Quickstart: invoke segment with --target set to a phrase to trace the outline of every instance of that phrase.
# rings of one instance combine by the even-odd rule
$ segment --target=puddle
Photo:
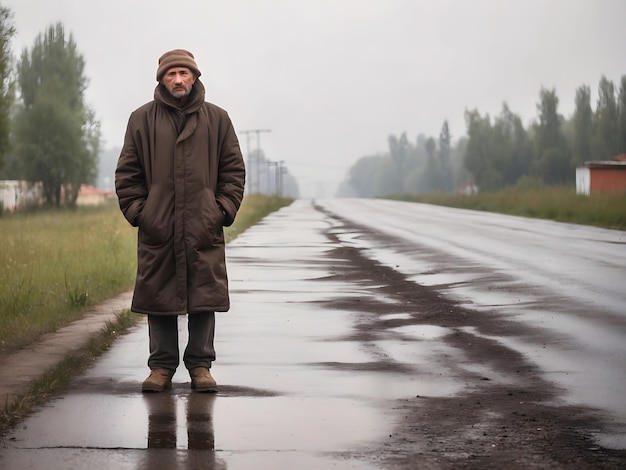
[[[451,333],[451,329],[434,325],[408,325],[387,329],[386,331],[398,333],[404,336],[411,336],[415,339],[421,340],[436,339],[447,335]]]
[[[283,452],[279,453],[271,452],[247,452],[245,453],[233,454],[227,453],[225,457],[228,462],[228,470],[261,469],[284,470],[317,470],[322,469],[345,470],[378,470],[382,467],[356,460],[343,458],[332,458],[305,454],[297,452]]]
[[[6,468],[18,469],[69,468],[96,470],[135,470],[139,469],[160,470],[186,469],[225,470],[256,470],[261,469],[284,470],[317,470],[322,469],[345,470],[380,470],[378,466],[354,459],[341,453],[336,454],[328,453],[319,454],[294,451],[276,451],[234,452],[219,450],[213,452],[207,451],[168,449],[153,449],[149,452],[133,449],[17,449],[3,449],[2,461]],[[68,461],[68,452],[72,454]],[[71,460],[71,468],[67,465]]]
[[[626,449],[626,425],[618,431],[613,432],[609,433],[597,433],[593,434],[596,441],[600,446],[610,449],[618,450],[622,450]]]
[[[93,394],[74,394],[67,398],[54,401],[40,411],[35,418],[27,419],[20,428],[7,437],[11,448],[69,448],[132,449],[159,448],[196,449],[213,447],[218,450],[237,451],[275,451],[324,452],[341,451],[380,439],[389,432],[390,425],[388,416],[370,402],[351,399],[315,397],[272,397],[268,398],[228,397],[194,393],[184,394],[159,394],[118,397]],[[58,422],[65,423],[63,433],[58,432]]]
[[[408,277],[408,280],[424,286],[444,286],[467,283],[473,281],[480,275],[476,273],[471,274],[469,273],[451,273],[447,272],[445,273],[424,273]]]
[[[359,232],[351,232],[343,230],[339,232],[334,232],[338,240],[343,244],[350,245],[356,248],[369,248],[370,244],[362,239],[363,235]]]
[[[265,450],[290,450],[322,452],[326,451],[330,452],[350,448],[379,439],[389,432],[389,421],[382,410],[378,410],[371,402],[359,402],[351,399],[311,397],[307,398],[232,398],[216,401],[214,420],[216,448],[230,450],[260,451]]]
[[[385,321],[392,320],[409,320],[413,319],[413,316],[409,313],[398,313],[396,314],[382,314],[380,318]]]

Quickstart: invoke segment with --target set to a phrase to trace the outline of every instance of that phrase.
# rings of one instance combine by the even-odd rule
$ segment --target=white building
[[[33,184],[25,181],[11,180],[0,180],[0,210],[4,210],[12,212],[18,209],[24,208],[30,204],[36,203],[41,200],[42,191],[41,184]]]

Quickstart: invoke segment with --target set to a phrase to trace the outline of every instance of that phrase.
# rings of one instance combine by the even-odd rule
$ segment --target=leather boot
[[[171,381],[174,371],[162,368],[153,369],[150,374],[142,384],[142,392],[161,392],[167,389],[171,388],[172,383]]]
[[[202,367],[197,367],[189,370],[191,381],[191,388],[199,392],[217,392],[217,385],[208,368]]]

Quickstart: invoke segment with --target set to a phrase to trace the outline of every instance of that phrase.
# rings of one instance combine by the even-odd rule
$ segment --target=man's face
[[[183,67],[172,67],[166,71],[161,81],[173,97],[181,99],[189,94],[196,79],[194,75],[189,68]]]

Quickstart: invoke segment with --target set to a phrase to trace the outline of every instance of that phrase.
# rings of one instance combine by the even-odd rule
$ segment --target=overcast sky
[[[556,89],[561,113],[568,117],[573,113],[575,90],[583,84],[591,86],[593,107],[597,98],[597,86],[602,74],[619,86],[620,77],[626,74],[626,0],[189,0],[182,2],[155,0],[0,0],[13,11],[17,35],[13,43],[15,54],[32,47],[35,37],[60,21],[84,57],[89,85],[85,99],[98,113],[107,147],[120,147],[130,111],[152,99],[158,56],[172,48],[186,48],[195,54],[207,92],[207,100],[227,109],[237,130],[272,129],[261,135],[261,148],[269,160],[284,161],[290,173],[297,178],[303,196],[328,195],[358,158],[386,151],[388,135],[405,133],[413,143],[419,133],[436,137],[447,118],[454,140],[465,133],[464,110],[477,108],[481,114],[498,115],[504,102],[527,123],[534,119],[541,87]],[[239,135],[244,153],[248,143],[244,134]],[[257,146],[255,137],[249,142],[253,150]]]

